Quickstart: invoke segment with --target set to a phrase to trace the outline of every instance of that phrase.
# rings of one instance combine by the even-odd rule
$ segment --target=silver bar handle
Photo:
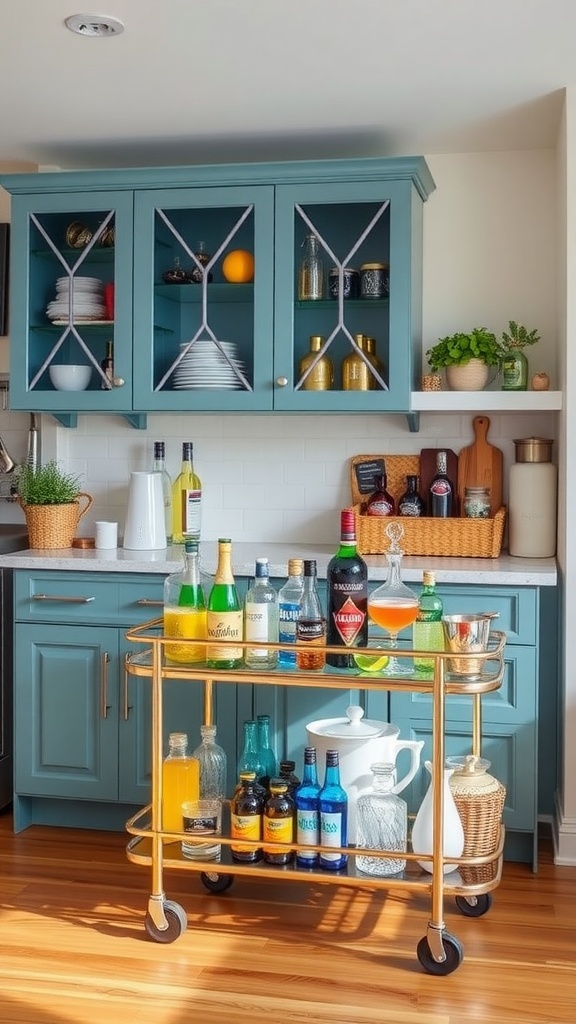
[[[106,719],[108,714],[109,706],[107,702],[108,666],[109,660],[109,656],[108,652],[102,652],[101,657],[101,718]]]
[[[122,717],[125,722],[129,719],[129,714],[132,709],[132,705],[129,702],[129,679],[128,666],[131,660],[131,653],[126,653],[124,657],[124,671],[123,686],[122,709]]]
[[[142,598],[137,601],[137,605],[141,606],[162,607],[164,602],[160,600],[155,600],[146,598]]]
[[[92,602],[96,599],[92,596],[77,596],[79,597],[62,595],[39,594],[35,594],[31,597],[33,601],[47,601],[73,603],[83,604]]]

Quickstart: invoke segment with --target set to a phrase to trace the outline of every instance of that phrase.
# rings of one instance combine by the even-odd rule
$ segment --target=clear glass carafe
[[[375,763],[370,766],[373,776],[373,783],[371,792],[361,795],[357,801],[357,848],[398,852],[405,852],[407,848],[407,804],[403,799],[392,792],[395,784],[394,765],[386,763]],[[387,876],[400,873],[406,868],[406,860],[399,858],[368,856],[357,856],[356,863],[358,870],[371,875]]]
[[[216,743],[216,725],[201,725],[200,730],[202,740],[199,746],[194,750],[193,755],[199,762],[199,790],[201,799],[224,799],[226,794],[227,756],[223,748]]]
[[[391,652],[398,649],[398,632],[414,624],[418,610],[418,597],[401,581],[401,565],[403,552],[399,546],[399,542],[404,533],[404,528],[400,523],[392,522],[387,525],[385,532],[390,540],[390,547],[386,555],[389,571],[386,582],[369,596],[368,605],[368,613],[371,621],[386,631],[390,638],[389,645]],[[401,675],[410,675],[413,668],[409,665],[403,664],[391,653],[388,663],[382,671],[382,675],[395,677]]]

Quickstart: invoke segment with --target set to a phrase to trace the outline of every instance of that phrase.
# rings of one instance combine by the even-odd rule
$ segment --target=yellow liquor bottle
[[[188,739],[186,733],[171,733],[169,737],[169,752],[163,763],[162,770],[162,831],[167,832],[183,832],[182,803],[190,801],[197,801],[199,797],[199,760],[187,753]],[[165,838],[164,842],[175,842],[176,839]]]

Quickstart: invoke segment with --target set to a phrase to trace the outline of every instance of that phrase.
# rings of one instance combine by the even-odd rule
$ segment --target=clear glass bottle
[[[206,663],[209,668],[231,669],[240,667],[244,661],[242,647],[235,646],[235,642],[243,641],[243,614],[232,570],[231,557],[231,539],[221,537],[218,541],[218,559],[216,575],[209,596],[207,606],[207,640],[212,641],[207,648]]]
[[[216,725],[202,725],[200,728],[201,742],[193,752],[193,756],[199,761],[199,781],[200,799],[216,799],[223,800],[226,795],[227,757],[223,748],[216,743]]]
[[[288,561],[288,579],[280,589],[278,596],[279,624],[279,642],[283,644],[294,644],[296,640],[296,625],[302,597],[303,587],[303,560],[299,558],[293,558]],[[282,668],[294,668],[296,664],[296,652],[279,650],[278,664]]]
[[[211,259],[211,255],[206,250],[206,243],[203,241],[199,241],[194,255],[200,266],[195,262],[189,275],[189,280],[194,283],[202,283],[204,275],[204,269]],[[211,270],[207,276],[207,280],[210,284],[213,278]]]
[[[104,376],[101,380],[101,389],[106,390],[111,390],[113,386],[114,372],[113,341],[106,341],[106,353],[104,358],[101,363],[101,366]]]
[[[254,581],[247,592],[244,603],[244,640],[263,644],[267,641],[277,643],[279,634],[278,605],[278,593],[269,580],[269,558],[256,558]],[[245,650],[245,663],[247,667],[261,669],[274,669],[278,662],[278,651],[262,646],[252,648],[248,646]]]
[[[341,510],[340,545],[335,555],[330,559],[327,569],[327,645],[343,647],[342,654],[326,654],[326,663],[332,666],[342,668],[354,668],[353,656],[345,650],[351,647],[366,647],[368,639],[368,621],[367,610],[368,588],[368,571],[366,563],[357,550],[355,516],[353,507]]]
[[[172,517],[172,482],[165,463],[165,443],[162,441],[154,441],[153,471],[161,473],[164,504],[165,520],[166,540],[167,546],[171,545],[172,541],[173,522]]]
[[[311,390],[318,391],[331,389],[334,381],[334,370],[332,361],[326,354],[320,357],[313,368],[303,381],[302,379],[308,368],[314,361],[321,350],[325,339],[320,335],[312,335],[309,339],[309,352],[298,361],[298,374],[302,390]]]
[[[320,785],[318,779],[316,749],[312,747],[306,747],[304,751],[304,768],[302,782],[293,795],[296,811],[296,840],[299,845],[320,845],[319,818],[319,803]],[[305,867],[313,867],[318,865],[320,855],[315,851],[308,852],[300,849],[295,856],[298,864]]]
[[[376,489],[369,499],[366,506],[366,515],[385,517],[396,515],[396,507],[394,499],[387,489],[387,476],[385,471],[376,479]]]
[[[243,729],[244,736],[243,741],[243,749],[238,762],[238,778],[244,771],[254,772],[256,780],[261,779],[265,774],[265,766],[259,749],[258,738],[258,725],[257,720],[248,719],[244,720]]]
[[[188,738],[186,733],[174,732],[169,734],[169,750],[162,766],[162,830],[168,832],[183,832],[182,803],[189,801],[197,801],[199,797],[199,761],[193,756],[188,754]]]
[[[320,844],[322,848],[319,859],[321,868],[329,870],[339,870],[345,866],[348,858],[346,854],[329,852],[331,847],[347,847],[347,810],[348,804],[347,795],[340,783],[339,760],[339,754],[337,750],[326,750],[326,767],[324,784],[321,789],[318,797],[320,832]]]
[[[324,265],[320,243],[317,235],[311,234],[304,239],[303,246],[303,253],[299,269],[298,280],[298,300],[321,300],[324,296]]]
[[[261,714],[257,716],[257,736],[258,752],[259,758],[264,768],[263,774],[259,779],[260,785],[267,789],[270,779],[277,775],[277,768],[276,757],[272,748],[270,730],[271,723],[270,716],[266,714]]]
[[[425,515],[426,509],[425,503],[419,492],[420,480],[419,476],[415,475],[409,475],[406,477],[407,489],[398,502],[398,513],[400,516],[415,517],[420,517]]]
[[[436,474],[430,484],[429,495],[429,512],[432,517],[449,518],[454,514],[454,487],[447,474],[447,452],[438,450]]]
[[[326,626],[316,585],[316,560],[304,560],[304,584],[301,602],[296,625],[296,634],[297,644],[306,644],[306,650],[298,650],[296,654],[296,661],[298,669],[311,670],[321,670],[325,664],[325,654],[324,647],[326,632]]]
[[[202,485],[200,479],[193,469],[193,442],[183,442],[182,449],[182,460],[181,469],[173,484],[172,497],[172,504],[173,524],[172,535],[173,543],[184,543],[186,538],[200,540]]]
[[[293,858],[293,850],[280,851],[276,849],[275,844],[282,843],[292,843],[294,839],[294,803],[288,792],[287,782],[277,778],[270,781],[270,794],[264,807],[263,826],[263,855],[265,861],[272,864],[281,865],[289,864]]]
[[[426,570],[423,574],[422,589],[418,599],[418,610],[416,619],[413,626],[413,647],[415,651],[444,651],[444,638],[442,622],[443,608],[443,603],[435,588],[435,574]],[[433,658],[414,657],[414,668],[419,673],[433,674],[435,662]]]
[[[359,795],[357,802],[357,849],[387,850],[393,852],[405,852],[407,848],[407,804],[402,798],[392,792],[395,782],[393,764],[375,763],[370,766],[373,776],[373,783],[371,792]],[[406,860],[401,858],[366,856],[358,855],[355,860],[357,869],[370,875],[385,876],[400,874],[406,868]]]
[[[261,792],[256,787],[256,777],[254,771],[242,771],[240,775],[240,782],[230,803],[230,838],[258,843],[262,837],[263,805],[263,798]],[[239,862],[256,862],[262,858],[262,849],[251,845],[240,843],[230,846],[232,860]]]
[[[181,571],[171,574],[165,579],[163,591],[163,632],[166,637],[189,641],[194,640],[205,641],[207,634],[207,622],[206,601],[202,583],[197,541],[188,540],[185,544],[184,565]],[[203,662],[206,657],[206,642],[196,644],[186,643],[165,645],[165,653],[168,660],[184,664]]]

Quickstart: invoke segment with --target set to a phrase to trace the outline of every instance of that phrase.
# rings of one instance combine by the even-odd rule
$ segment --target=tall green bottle
[[[242,647],[235,646],[235,642],[243,641],[243,614],[232,570],[231,555],[231,539],[218,539],[218,562],[214,583],[209,596],[207,610],[207,636],[208,642],[206,662],[208,667],[219,669],[233,669],[241,666],[243,662]]]
[[[433,572],[423,572],[423,587],[419,597],[417,618],[413,626],[413,646],[416,651],[444,651],[444,639],[442,622],[443,608],[443,603],[435,588],[435,576]],[[416,672],[431,675],[433,672],[435,662],[434,658],[414,657],[414,665]]]

